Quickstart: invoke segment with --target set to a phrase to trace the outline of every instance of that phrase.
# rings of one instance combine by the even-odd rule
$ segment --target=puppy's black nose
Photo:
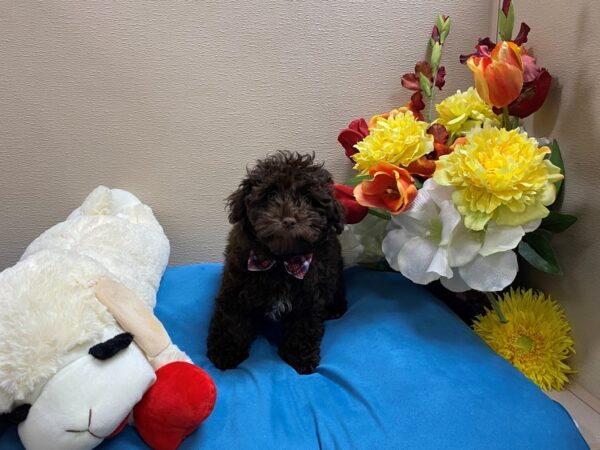
[[[296,219],[292,217],[284,217],[282,221],[283,225],[289,228],[291,228],[297,224]]]

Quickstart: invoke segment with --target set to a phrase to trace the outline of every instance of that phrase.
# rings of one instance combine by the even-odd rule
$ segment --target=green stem
[[[498,10],[496,27],[496,36],[498,40],[498,41],[502,40],[500,35],[499,24],[500,20],[499,19],[501,11],[502,0],[498,0]]]
[[[508,106],[504,106],[503,109],[503,127],[508,130],[511,130],[511,123],[509,111]]]
[[[432,121],[432,113],[434,101],[434,96],[436,84],[436,80],[438,71],[437,67],[433,72],[433,80],[431,90],[431,95],[429,99],[428,120],[429,123],[433,122]]]
[[[497,314],[501,323],[504,324],[508,323],[508,322],[503,313],[498,302],[496,297],[493,293],[487,292],[485,294],[489,301],[496,314]]]
[[[378,211],[374,209],[369,208],[368,211],[368,213],[377,217],[387,220],[391,220],[391,217],[382,212]]]

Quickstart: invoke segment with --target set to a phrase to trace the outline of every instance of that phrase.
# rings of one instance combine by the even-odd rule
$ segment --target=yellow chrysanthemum
[[[434,122],[444,125],[450,134],[452,140],[457,137],[463,135],[474,128],[480,128],[487,121],[494,125],[500,125],[500,121],[499,116],[494,113],[491,106],[484,102],[475,89],[472,87],[465,92],[457,91],[457,93],[447,98],[435,106],[440,117]]]
[[[501,310],[508,322],[503,325],[494,311],[487,310],[485,315],[476,317],[473,327],[475,332],[498,354],[509,361],[528,378],[544,390],[561,390],[568,381],[567,374],[574,373],[565,361],[574,353],[574,342],[570,334],[571,327],[561,306],[542,293],[524,289],[514,290],[510,289],[498,303]]]
[[[559,168],[555,166],[545,157],[551,150],[547,147],[538,147],[537,141],[519,130],[508,131],[487,125],[467,134],[465,143],[457,145],[451,154],[442,156],[436,163],[437,168],[433,177],[438,184],[457,187],[452,198],[458,210],[465,218],[465,226],[473,230],[483,230],[488,221],[493,220],[497,225],[516,226],[546,217],[549,213],[546,207],[555,201],[556,193],[555,183],[563,178]]]
[[[366,139],[354,145],[359,152],[352,157],[356,164],[354,168],[364,174],[368,173],[371,166],[379,162],[387,162],[399,166],[407,166],[412,162],[429,153],[433,150],[433,137],[426,132],[430,124],[416,120],[411,111],[397,113],[387,118],[379,117]]]

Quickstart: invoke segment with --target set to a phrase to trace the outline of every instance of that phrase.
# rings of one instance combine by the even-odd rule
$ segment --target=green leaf
[[[431,97],[431,92],[432,90],[431,85],[429,80],[423,73],[419,73],[419,76],[420,86],[423,91],[427,97]]]
[[[501,9],[499,10],[498,21],[498,28],[501,39],[505,41],[510,41],[512,38],[512,34],[514,26],[515,17],[514,6],[512,1],[509,10],[508,14],[509,15],[505,16]]]
[[[550,146],[551,151],[550,160],[551,163],[560,168],[562,174],[565,175],[565,168],[564,163],[559,145],[556,139],[554,139]],[[560,193],[561,188],[563,183],[563,180],[556,182],[557,194]]]
[[[438,15],[437,22],[438,31],[440,36],[440,43],[443,45],[445,42],[446,38],[449,33],[451,26],[451,18],[447,17],[446,21],[444,21],[442,15]]]
[[[534,232],[526,235],[518,246],[518,253],[529,263],[538,270],[551,274],[563,274],[557,261],[553,250],[549,241],[540,232]]]
[[[370,178],[369,177],[368,175],[359,175],[346,180],[345,185],[353,187],[359,184],[366,179]]]
[[[440,43],[435,43],[432,47],[430,62],[432,69],[433,73],[436,73],[440,63],[442,51],[442,47]]]
[[[421,189],[423,185],[423,181],[422,183],[419,179],[415,178],[413,178],[413,182],[415,186],[417,189]]]
[[[564,214],[553,211],[551,211],[549,215],[545,218],[542,221],[540,228],[555,233],[560,233],[566,230],[577,221],[577,217],[568,214]]]

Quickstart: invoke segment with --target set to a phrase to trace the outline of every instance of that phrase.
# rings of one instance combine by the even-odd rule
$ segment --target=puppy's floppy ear
[[[229,210],[228,220],[232,224],[245,220],[247,212],[246,209],[246,197],[250,194],[252,187],[251,180],[247,177],[240,184],[237,190],[227,198],[227,206]]]
[[[332,200],[329,205],[329,209],[327,215],[328,221],[334,229],[337,234],[341,234],[344,228],[345,222],[345,211],[343,206],[340,201],[338,201],[334,194],[334,186],[332,182],[330,186]]]

